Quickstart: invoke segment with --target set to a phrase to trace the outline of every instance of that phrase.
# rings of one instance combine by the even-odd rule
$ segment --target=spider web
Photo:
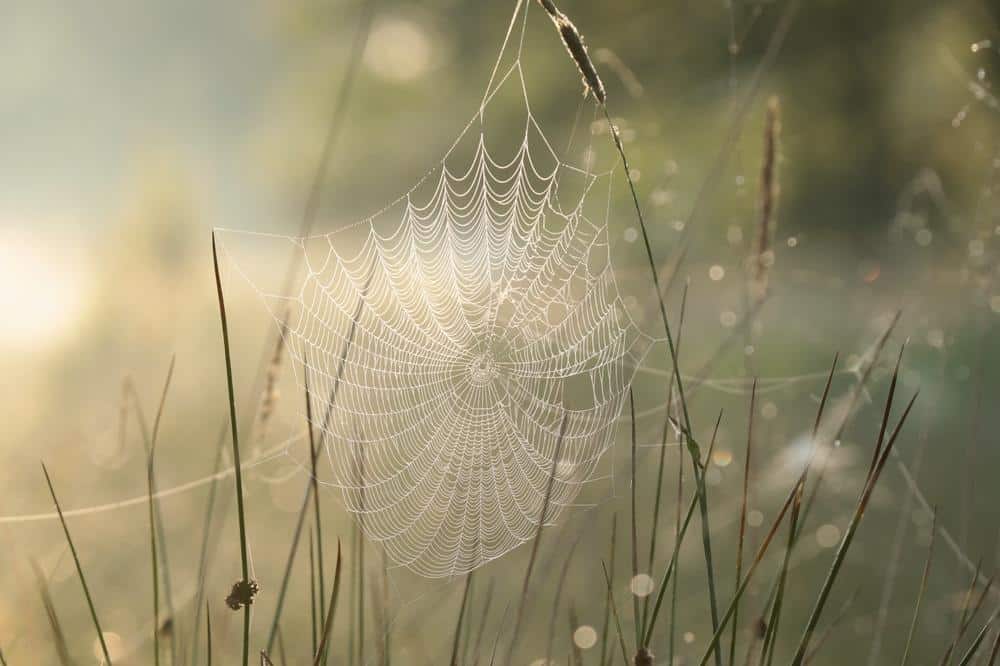
[[[380,543],[394,562],[429,578],[464,574],[530,540],[540,524],[555,522],[594,474],[603,453],[612,445],[621,408],[635,371],[655,339],[638,329],[621,299],[611,265],[607,232],[610,194],[595,194],[597,182],[611,187],[610,173],[597,174],[563,163],[537,124],[528,101],[519,42],[509,65],[502,66],[518,19],[527,17],[520,7],[515,13],[478,113],[435,167],[405,195],[370,218],[329,234],[304,238],[254,235],[290,243],[301,256],[305,277],[288,293],[267,292],[236,261],[237,269],[254,286],[281,327],[288,353],[309,377],[312,423],[322,438],[334,485],[370,540]],[[518,90],[524,110],[524,131],[519,144],[490,149],[485,120],[486,109],[503,88]]]

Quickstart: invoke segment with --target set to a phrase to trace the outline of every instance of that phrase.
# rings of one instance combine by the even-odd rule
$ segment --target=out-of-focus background
[[[1000,564],[995,419],[1000,233],[1000,106],[990,86],[1000,74],[1000,15],[985,1],[806,2],[781,35],[787,1],[564,0],[561,6],[587,38],[636,173],[656,255],[665,265],[690,243],[677,275],[690,281],[682,363],[690,374],[715,357],[693,415],[705,435],[719,410],[726,412],[710,474],[724,599],[729,597],[751,375],[759,376],[757,436],[750,544],[755,548],[792,478],[796,439],[810,427],[831,357],[840,351],[842,369],[858,368],[897,310],[903,312],[820,493],[793,576],[789,626],[777,655],[798,640],[797,620],[811,604],[862,482],[895,354],[907,338],[900,391],[922,393],[895,458],[888,467],[834,593],[827,619],[857,593],[816,663],[899,663],[930,532],[930,514],[910,486],[935,505],[952,541],[940,541],[916,646],[936,660],[952,636],[975,561],[989,574]],[[332,231],[383,207],[435,165],[479,105],[515,2],[378,0],[352,85],[343,86],[368,3],[349,0],[6,1],[0,15],[0,404],[4,405],[0,442],[0,645],[9,663],[58,663],[29,561],[36,558],[49,583],[68,642],[82,664],[94,659],[94,637],[58,522],[30,517],[52,511],[39,461],[47,463],[65,509],[95,507],[145,495],[145,459],[128,383],[151,421],[171,356],[177,365],[159,436],[157,484],[168,490],[210,475],[227,404],[211,262],[210,231],[215,227],[295,235],[332,117],[343,103],[343,120],[319,199],[316,232]],[[151,618],[145,504],[74,517],[71,523],[104,624],[127,663],[146,663]],[[301,399],[287,370],[271,429],[246,445],[247,455],[288,450],[248,473],[253,563],[264,590],[255,613],[255,632],[265,634],[306,475],[289,461],[302,459],[302,442],[281,443],[301,430]],[[627,427],[610,455],[619,470],[588,511],[570,512],[542,550],[535,626],[547,625],[552,585],[572,541],[582,533],[563,594],[583,625],[601,628],[604,598],[599,559],[606,556],[612,513],[628,516]],[[523,51],[528,94],[540,126],[563,146],[572,127],[607,143],[577,74],[541,11],[531,6]],[[398,570],[389,574],[397,663],[441,663],[447,653],[462,582],[425,582]],[[745,333],[747,259],[756,240],[764,112],[771,95],[781,104],[780,184],[770,296]],[[177,637],[187,650],[207,483],[163,499]],[[237,388],[242,410],[256,407],[255,381],[275,327],[256,296],[229,276]],[[623,182],[616,179],[609,234],[623,292],[658,325]],[[697,659],[710,636],[700,547],[690,537],[683,553],[677,655]],[[221,602],[239,571],[229,477],[220,484],[219,548],[207,585],[223,641],[236,645],[238,623]],[[491,638],[520,583],[527,547],[483,569],[477,593],[495,576],[495,598],[485,625]],[[306,582],[298,575],[290,602],[288,640],[306,637]],[[638,427],[646,469],[653,468],[663,414],[654,410]],[[640,372],[636,386],[640,410],[663,403],[665,378]],[[323,494],[334,532],[349,540],[352,525],[332,492]],[[545,631],[526,633],[522,662],[544,656]],[[620,542],[618,593],[627,600],[626,542]],[[670,553],[672,522],[664,517],[659,566]],[[845,371],[834,381],[834,395],[846,394],[857,376]],[[767,570],[746,607],[759,608],[767,594]],[[555,655],[564,660],[570,640],[560,618]],[[668,368],[663,348],[654,348],[649,367]],[[649,507],[655,478],[647,475],[639,492]],[[670,450],[667,479],[673,479],[679,457]],[[674,317],[683,278],[669,294]],[[522,119],[489,116],[501,129]],[[674,516],[672,489],[663,516]],[[370,570],[382,566],[372,547]]]

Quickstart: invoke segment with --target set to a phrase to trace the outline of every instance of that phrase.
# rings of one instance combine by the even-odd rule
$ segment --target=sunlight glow
[[[66,252],[60,252],[26,236],[5,233],[0,244],[0,311],[4,312],[5,324],[0,329],[0,345],[38,350],[57,341],[70,332],[81,319],[85,303],[86,286],[78,266]]]

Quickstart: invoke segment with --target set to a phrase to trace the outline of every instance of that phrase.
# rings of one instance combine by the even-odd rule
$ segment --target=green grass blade
[[[91,594],[85,578],[80,560],[66,523],[49,474],[46,465],[42,463],[43,472],[61,524],[75,564],[77,575],[84,593],[94,627],[98,637],[104,659],[107,666],[111,666],[112,663]]]
[[[494,666],[498,647],[509,609],[509,601],[503,614],[500,627],[495,638],[490,661],[490,666]]]
[[[314,434],[311,393],[310,388],[308,356],[306,351],[303,365],[306,412],[306,423],[310,453],[310,468],[315,525],[318,580],[319,615],[324,618],[326,614],[325,601],[325,583],[321,513],[320,504],[317,462],[318,452]]]
[[[798,534],[798,520],[802,497],[802,484],[799,484],[795,499],[793,502],[789,522],[789,534],[788,541],[779,572],[777,592],[765,635],[760,663],[770,666],[773,662],[784,596],[786,590],[787,574]]]
[[[476,633],[476,638],[473,650],[473,662],[478,663],[482,640],[485,634],[485,629],[494,592],[495,580],[491,578],[488,585],[482,611]],[[469,663],[468,660],[463,659],[463,663]]]
[[[195,610],[195,616],[192,628],[190,664],[194,666],[198,666],[199,646],[198,637],[205,592],[206,579],[210,563],[210,555],[209,548],[212,526],[218,494],[219,479],[218,474],[222,466],[226,435],[229,429],[227,420],[223,425],[219,434],[216,449],[216,454],[213,470],[213,479],[210,485],[203,522],[201,543],[199,554],[197,577],[197,590],[194,604]],[[217,548],[218,538],[214,542],[214,547]]]
[[[883,450],[880,457],[867,481],[852,519],[847,529],[830,570],[824,582],[799,644],[792,662],[793,666],[800,666],[828,597],[842,565],[880,474],[903,425],[906,421],[918,394],[915,394],[908,404]]]
[[[315,561],[314,538],[312,529],[310,529],[308,538],[309,554],[309,575],[310,607],[311,649],[310,654],[314,656],[318,654],[318,633],[317,614]]]
[[[990,617],[986,622],[960,661],[958,666],[968,666],[974,657],[988,632],[992,628],[1000,610],[998,608]]]
[[[175,357],[172,357],[156,414],[147,452],[147,487],[150,548],[153,607],[153,648],[154,656],[153,663],[158,666],[160,662],[160,648],[159,644],[160,628],[159,605],[159,591],[160,583],[157,540],[157,516],[155,496],[156,492],[155,473],[155,457],[161,420],[175,365]],[[173,613],[170,611],[170,620],[173,621]],[[158,523],[162,526],[162,520]]]
[[[803,661],[803,665],[811,663],[812,659],[819,653],[823,646],[835,630],[847,616],[858,596],[859,589],[855,589],[842,606],[838,613],[832,621],[814,642],[814,644],[807,653]]]
[[[139,395],[130,379],[125,381],[125,394],[130,395],[148,463],[156,447],[165,401],[175,364],[175,357],[171,357],[166,383],[160,397],[151,432],[146,420]],[[174,623],[176,616],[173,598],[167,543],[163,518],[158,497],[158,490],[154,475],[152,482],[152,496],[160,572],[158,577],[162,582],[162,589],[168,617],[167,622]],[[171,656],[177,658],[176,632],[170,631]],[[158,633],[161,629],[160,624],[158,620],[153,625]],[[124,437],[124,425],[121,436]]]
[[[568,414],[564,413],[561,422],[542,505],[525,575],[523,580],[519,605],[507,658],[508,664],[512,660],[516,649],[527,599],[530,580],[540,546],[542,531],[546,521],[556,474],[556,470],[561,458],[561,454],[568,423]]]
[[[752,457],[753,427],[756,398],[757,380],[755,376],[752,383],[748,417],[746,452],[745,456],[742,495],[735,569],[734,585],[737,587],[742,576],[743,556],[747,516],[749,484]],[[737,603],[734,609],[728,661],[730,665],[735,666],[736,635],[738,626],[739,604]]]
[[[47,580],[38,563],[34,559],[30,561],[52,634],[52,641],[62,666],[69,666],[73,663],[71,659],[63,630],[50,594]],[[0,661],[6,666],[6,662],[0,655]]]
[[[609,635],[611,616],[611,609],[613,588],[609,587],[606,595],[601,636],[600,666],[606,666],[611,655],[608,653],[609,641]],[[609,561],[612,581],[614,576],[616,555],[617,523],[617,514],[612,514],[612,520]]]
[[[313,663],[316,666],[325,665],[327,661],[330,639],[332,632],[340,586],[342,565],[342,560],[341,545],[338,538],[337,549],[337,554],[334,577],[327,613],[324,622],[322,636],[318,652]]]
[[[670,418],[664,418],[658,461],[657,481],[653,506],[653,512],[650,524],[649,547],[647,563],[647,572],[652,573],[657,546],[657,541],[662,495],[667,445],[670,429]],[[688,291],[688,284],[685,283],[680,306],[678,329],[678,353],[682,342],[682,335],[685,316]],[[677,371],[675,367],[671,372],[671,377],[667,390],[666,411],[668,415],[673,398],[675,379],[672,375]],[[650,596],[646,595],[643,599],[643,614],[641,624],[642,632],[644,633],[649,611]]]
[[[206,621],[206,640],[207,662],[207,666],[212,666],[213,652],[212,630],[210,608],[210,603],[206,600],[206,611],[205,615]]]
[[[690,502],[676,539],[672,555],[660,584],[654,604],[645,631],[641,647],[649,647],[652,639],[653,630],[660,611],[667,587],[676,568],[682,543],[698,502],[699,494],[695,493]],[[713,434],[709,450],[710,457],[715,442],[722,415],[720,411]]]
[[[217,292],[225,358],[232,444],[240,544],[242,583],[250,584],[242,471],[236,409],[236,403],[230,343],[224,296],[219,267],[216,239],[214,231],[212,237],[212,250],[214,274]],[[249,666],[250,603],[245,603],[244,608],[242,665]]]
[[[602,559],[602,566],[606,582],[613,616],[614,620],[623,662],[627,666],[628,666],[628,659],[626,646],[619,615],[614,597],[613,589],[606,565]]]
[[[700,458],[701,452],[698,445],[688,447],[696,485],[696,496],[700,513],[702,533],[702,543],[707,575],[707,587],[709,599],[713,633],[719,629],[718,609],[711,542],[711,531],[709,520],[707,489],[705,478],[705,467],[710,459],[710,453],[704,462]],[[722,658],[720,654],[716,653],[716,666],[721,666]],[[717,432],[719,425],[718,421],[715,427]],[[689,442],[694,441],[686,437]],[[721,412],[719,418],[721,422]]]
[[[468,604],[469,594],[473,578],[473,573],[467,574],[460,607],[456,622],[452,645],[451,657],[449,662],[451,666],[458,666],[458,654],[463,623]]]
[[[923,570],[917,598],[901,662],[901,666],[906,666],[909,657],[914,636],[916,631],[918,619],[927,587],[932,561],[934,544],[937,532],[936,528],[937,524],[937,510],[935,506],[933,513],[931,529],[931,537]]]
[[[546,663],[550,663],[556,631],[556,622],[561,599],[568,573],[577,547],[583,535],[583,531],[580,531],[577,535],[570,547],[561,569],[559,577],[556,584],[556,590],[547,635],[547,644],[545,654]]]
[[[629,392],[629,399],[631,434],[631,481],[630,488],[631,510],[631,555],[632,581],[638,577],[638,544],[636,494],[637,496],[637,459],[636,422],[634,396],[631,386]],[[635,634],[635,643],[637,647],[641,645],[642,632],[640,608],[640,601],[637,595],[631,594],[633,604],[633,619]]]
[[[998,631],[996,636],[994,640],[988,664],[988,666],[995,666],[997,659],[998,655],[1000,655],[1000,631]]]
[[[701,666],[705,666],[714,652],[717,656],[720,651],[718,647],[721,636],[731,618],[736,606],[747,588],[757,568],[763,559],[786,514],[800,491],[802,482],[801,477],[787,497],[766,536],[760,545],[756,554],[750,565],[744,578],[740,584],[729,607],[721,619],[719,628],[715,632],[700,662]]]

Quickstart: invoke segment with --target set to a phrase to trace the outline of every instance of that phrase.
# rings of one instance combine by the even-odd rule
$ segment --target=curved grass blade
[[[104,660],[107,666],[111,666],[112,663],[94,604],[83,571],[81,563],[59,503],[49,474],[44,463],[41,463],[43,472],[61,524],[75,564],[77,575],[84,593],[94,627],[97,633]]]
[[[213,263],[223,341],[226,369],[231,431],[239,532],[241,561],[242,583],[250,584],[242,473],[232,363],[229,335],[224,296],[219,268],[216,238],[214,231],[212,237],[212,249]],[[242,665],[249,666],[250,603],[244,604]]]

